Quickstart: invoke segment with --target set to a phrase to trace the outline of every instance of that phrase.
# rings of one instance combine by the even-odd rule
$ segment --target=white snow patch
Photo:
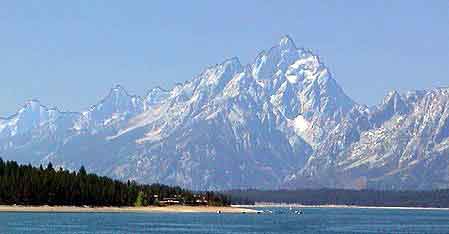
[[[293,125],[296,131],[302,133],[306,132],[310,127],[311,126],[310,122],[307,121],[302,115],[298,115],[294,120],[293,118]]]
[[[298,76],[294,75],[287,75],[286,77],[289,82],[293,84],[296,84],[298,81]]]
[[[146,134],[145,133],[145,137],[137,140],[136,141],[137,144],[143,144],[145,142],[149,141],[153,141],[162,139],[161,135],[162,129],[160,128],[158,128]]]
[[[245,124],[245,116],[244,111],[237,107],[238,106],[233,106],[233,107],[229,113],[228,118],[230,120],[235,123]]]

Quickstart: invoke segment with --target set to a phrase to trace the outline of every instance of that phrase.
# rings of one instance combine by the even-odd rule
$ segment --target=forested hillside
[[[37,168],[30,165],[20,165],[16,162],[12,161],[3,161],[0,157],[0,204],[7,205],[17,204],[18,205],[68,205],[81,206],[85,205],[90,206],[136,206],[168,204],[165,200],[180,202],[177,204],[197,205],[201,204],[214,205],[229,205],[229,201],[225,196],[211,192],[200,193],[196,193],[177,187],[172,187],[159,184],[145,185],[141,185],[131,181],[126,183],[106,177],[101,177],[95,174],[88,174],[83,166],[78,172],[71,172],[66,170],[53,168],[50,162],[46,168],[41,167]]]
[[[449,208],[449,190],[407,191],[375,190],[355,190],[333,189],[306,189],[302,190],[280,190],[272,191],[250,190],[237,190],[226,192],[232,199],[232,204],[253,204],[257,202],[280,203],[311,205],[344,205],[367,206],[402,207],[442,207]]]

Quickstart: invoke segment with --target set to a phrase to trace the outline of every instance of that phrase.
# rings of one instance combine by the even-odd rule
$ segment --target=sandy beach
[[[118,213],[122,212],[135,213],[217,213],[218,210],[222,213],[257,213],[257,210],[248,208],[238,207],[223,207],[201,206],[174,206],[158,207],[154,206],[148,207],[85,207],[63,206],[5,206],[1,205],[0,208],[0,212],[47,212],[80,213],[84,212],[89,213]]]

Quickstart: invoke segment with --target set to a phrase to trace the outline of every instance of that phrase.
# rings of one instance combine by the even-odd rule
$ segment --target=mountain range
[[[449,87],[403,93],[389,92],[379,105],[369,107],[353,101],[338,84],[329,70],[311,50],[297,48],[291,37],[284,36],[277,45],[259,54],[251,64],[244,65],[235,57],[204,70],[200,75],[169,90],[158,87],[152,89],[143,97],[131,95],[121,86],[114,87],[104,99],[82,112],[63,112],[55,108],[48,108],[36,100],[27,101],[17,113],[7,118],[0,118],[0,157],[34,165],[45,164],[51,161],[56,166],[76,171],[82,164],[91,171],[123,180],[135,180],[139,182],[177,185],[196,190],[210,189],[214,190],[248,188],[274,189],[283,188],[313,188],[432,189],[449,187]]]

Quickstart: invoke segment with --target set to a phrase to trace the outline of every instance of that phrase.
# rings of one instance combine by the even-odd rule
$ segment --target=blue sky
[[[74,1],[31,1],[3,1],[0,8],[0,115],[5,116],[12,114],[28,99],[35,98],[50,106],[57,106],[63,110],[79,111],[98,101],[114,84],[122,84],[130,93],[142,95],[149,89],[158,85],[169,88],[176,82],[188,80],[201,72],[207,66],[221,62],[227,58],[237,56],[244,63],[250,63],[259,52],[272,46],[285,34],[290,35],[300,47],[310,48],[321,56],[347,94],[358,102],[370,105],[379,103],[387,91],[394,89],[401,91],[449,85],[449,0],[423,1],[265,1],[254,0],[242,1],[105,1],[84,0]]]

